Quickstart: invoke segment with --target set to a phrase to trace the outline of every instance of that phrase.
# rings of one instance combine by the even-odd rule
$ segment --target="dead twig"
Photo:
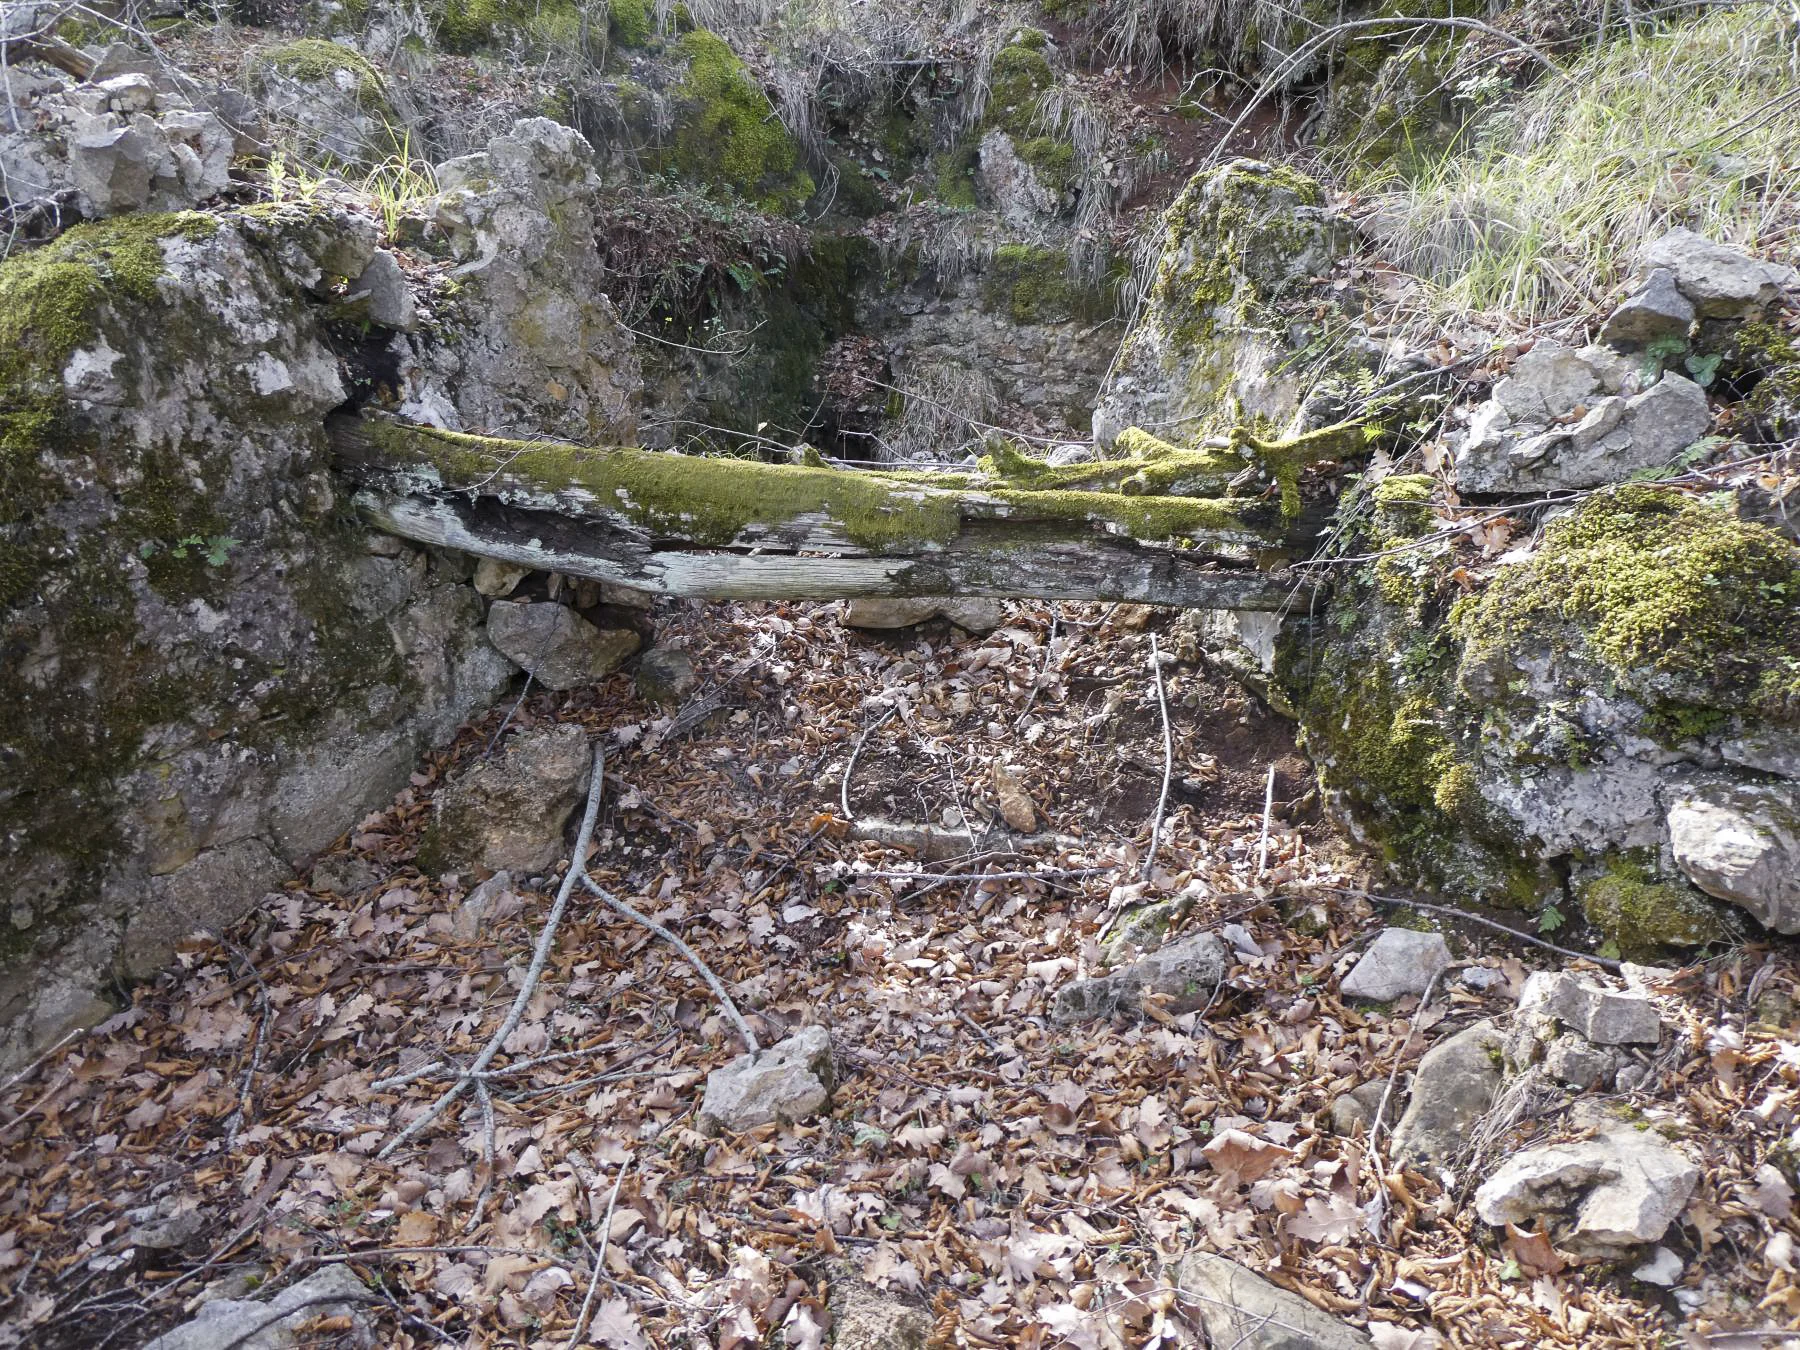
[[[1520,941],[1570,958],[1584,960],[1616,972],[1621,970],[1623,963],[1614,959],[1563,947],[1476,914],[1446,906],[1436,905],[1420,901],[1378,895],[1366,891],[1340,887],[1320,886],[1319,889],[1393,907],[1411,908],[1479,925],[1501,933]]]
[[[1270,831],[1274,800],[1274,792],[1276,776],[1276,766],[1272,761],[1268,767],[1264,811],[1262,816],[1261,829],[1255,877],[1259,880],[1266,870],[1270,836]]]
[[[536,990],[569,899],[579,878],[585,877],[585,861],[603,793],[605,752],[604,743],[596,743],[593,752],[592,778],[586,806],[571,861],[535,949],[533,959],[507,1017],[468,1069],[463,1070],[432,1106],[379,1151],[376,1158],[384,1160],[393,1154],[400,1146],[429,1125],[472,1085],[479,1082],[484,1071],[516,1028]],[[371,1085],[380,1091],[382,1084]]]
[[[600,1224],[600,1244],[595,1254],[592,1277],[573,1332],[564,1350],[574,1350],[581,1342],[589,1321],[593,1304],[601,1279],[610,1238],[610,1225],[619,1192],[626,1173],[630,1167],[632,1159],[629,1155],[621,1165],[612,1187],[604,1215]]]
[[[860,736],[846,765],[841,785],[840,798],[844,821],[849,822],[854,821],[849,798],[850,784],[856,763],[869,737],[895,713],[897,707],[889,706],[882,715],[867,727]]]
[[[1162,784],[1152,824],[1149,844],[1140,878],[1147,882],[1151,875],[1159,845],[1163,822],[1170,790],[1173,766],[1173,740],[1165,689],[1162,674],[1162,662],[1156,634],[1151,634],[1151,663],[1162,722],[1164,759]]]
[[[709,986],[721,1005],[722,1010],[735,1027],[751,1053],[760,1053],[761,1046],[753,1031],[725,990],[724,985],[691,947],[669,929],[608,892],[582,870],[579,878],[595,896],[615,911],[644,927],[670,944],[691,964]]]

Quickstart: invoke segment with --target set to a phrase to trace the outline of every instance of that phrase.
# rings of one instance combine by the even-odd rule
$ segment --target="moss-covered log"
[[[394,422],[338,418],[330,431],[340,470],[358,489],[357,506],[374,524],[397,535],[530,566],[688,597],[822,599],[851,596],[973,595],[1127,601],[1194,607],[1275,611],[1309,587],[1278,569],[1307,546],[1306,531],[1271,500],[1185,497],[1019,487],[978,476],[888,473],[466,436]]]

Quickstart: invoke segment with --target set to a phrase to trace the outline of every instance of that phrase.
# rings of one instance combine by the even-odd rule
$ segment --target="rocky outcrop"
[[[611,286],[593,244],[599,183],[592,149],[579,131],[536,117],[491,140],[486,150],[436,167],[440,195],[431,205],[423,246],[442,249],[454,266],[455,293],[444,298],[448,320],[439,331],[397,336],[389,349],[400,376],[393,404],[409,419],[449,429],[502,433],[513,430],[592,443],[632,443],[636,437],[637,400],[643,385],[633,341],[606,294]]]
[[[422,747],[440,742],[503,687],[509,668],[485,640],[480,600],[463,582],[467,568],[352,525],[329,475],[324,416],[348,398],[329,295],[370,266],[376,230],[365,218],[297,206],[226,214],[129,216],[79,227],[0,266],[0,835],[10,906],[0,1022],[9,1024],[6,1057],[101,1011],[91,992],[113,978],[149,975],[185,933],[229,921],[404,784]]]
[[[0,118],[0,200],[11,206],[14,220],[29,223],[35,210],[56,218],[67,208],[76,217],[103,218],[140,210],[179,211],[212,199],[230,187],[237,136],[212,110],[195,105],[147,61],[144,69],[122,70],[78,83],[43,68],[9,70],[0,94],[0,108],[11,114]]]
[[[1534,547],[1517,551],[1471,594],[1453,579],[1450,548],[1427,540],[1345,574],[1316,630],[1290,630],[1278,654],[1278,683],[1295,707],[1333,806],[1365,844],[1405,874],[1461,893],[1528,908],[1571,891],[1587,915],[1634,960],[1716,939],[1729,932],[1728,915],[1676,868],[1673,810],[1737,784],[1762,801],[1787,791],[1770,783],[1800,709],[1791,653],[1800,645],[1800,610],[1775,598],[1800,593],[1800,550],[1773,528],[1676,492],[1647,485],[1624,485],[1592,495],[1547,525]],[[1416,541],[1429,530],[1428,479],[1388,479],[1360,501],[1365,542],[1377,548]],[[1778,916],[1777,891],[1723,884],[1722,872],[1710,893],[1762,916]],[[1751,828],[1756,856],[1781,857],[1780,834],[1768,822]],[[1770,876],[1749,863],[1742,876]]]
[[[1229,427],[1233,420],[1258,419],[1281,428],[1293,420],[1309,390],[1291,355],[1305,344],[1302,321],[1280,308],[1312,292],[1311,281],[1325,272],[1348,239],[1347,226],[1326,206],[1319,185],[1290,169],[1240,159],[1194,178],[1165,215],[1167,239],[1150,292],[1122,343],[1092,420],[1094,440],[1108,447],[1128,428],[1137,427],[1178,442],[1191,442]]]
[[[1640,372],[1609,348],[1591,347],[1576,351],[1545,341],[1516,362],[1510,375],[1496,386],[1492,400],[1478,407],[1454,451],[1456,485],[1465,493],[1520,493],[1594,487],[1622,481],[1638,472],[1665,466],[1706,431],[1712,416],[1705,392],[1690,379],[1671,371],[1647,383]]]

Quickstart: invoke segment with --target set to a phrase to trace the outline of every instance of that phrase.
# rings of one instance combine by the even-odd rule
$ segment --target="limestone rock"
[[[1685,1206],[1700,1176],[1698,1167],[1652,1132],[1616,1127],[1593,1139],[1531,1149],[1511,1156],[1476,1192],[1475,1209],[1483,1221],[1498,1227],[1507,1223],[1529,1225],[1546,1216],[1552,1221],[1552,1236],[1570,1251],[1583,1255],[1612,1256],[1638,1245],[1658,1242]]]
[[[1035,807],[1022,771],[1016,766],[996,762],[993,768],[993,781],[1000,814],[1008,827],[1021,833],[1029,833],[1035,830],[1038,822]]]
[[[668,705],[678,704],[697,688],[698,680],[691,660],[684,651],[658,647],[646,653],[640,661],[635,676],[635,686],[640,697],[653,704]]]
[[[938,614],[965,631],[978,636],[986,635],[999,628],[1005,621],[1004,601],[989,597],[967,597],[947,600],[939,606]]]
[[[349,1317],[365,1336],[371,1324],[365,1309],[375,1300],[364,1285],[342,1264],[331,1265],[284,1289],[265,1302],[221,1298],[204,1305],[190,1321],[152,1340],[142,1350],[294,1350],[303,1343],[298,1333],[303,1326],[328,1317]]]
[[[1093,413],[1094,441],[1109,447],[1129,427],[1178,427],[1197,434],[1216,429],[1222,410],[1241,404],[1240,418],[1284,426],[1292,421],[1311,385],[1291,358],[1307,342],[1307,330],[1285,310],[1302,299],[1313,300],[1312,279],[1323,274],[1348,236],[1347,223],[1328,207],[1317,185],[1291,170],[1249,160],[1237,160],[1194,177],[1165,216],[1172,228],[1149,295],[1122,343]]]
[[[1414,1076],[1409,1104],[1393,1132],[1393,1150],[1395,1157],[1439,1164],[1453,1158],[1467,1142],[1470,1129],[1491,1105],[1504,1077],[1500,1061],[1503,1039],[1493,1022],[1484,1019],[1431,1048],[1422,1058]]]
[[[1679,337],[1685,339],[1696,317],[1694,306],[1679,290],[1674,271],[1663,266],[1651,270],[1642,287],[1612,312],[1601,329],[1601,341],[1614,346],[1640,346],[1665,338]]]
[[[1391,927],[1381,932],[1342,982],[1341,991],[1345,997],[1380,1002],[1388,1002],[1407,995],[1421,995],[1452,961],[1445,939],[1439,934]]]
[[[795,1124],[827,1110],[836,1081],[830,1036],[823,1026],[809,1026],[761,1053],[743,1055],[709,1074],[699,1115],[702,1128],[709,1133],[739,1132],[778,1122]]]
[[[1712,895],[1742,907],[1767,927],[1785,934],[1800,933],[1800,783],[1717,782],[1694,785],[1677,795],[1669,807],[1667,823],[1677,865],[1696,886]]]
[[[421,850],[421,865],[433,873],[469,864],[527,875],[545,872],[564,856],[564,828],[589,785],[592,759],[586,734],[579,726],[561,724],[517,733],[494,757],[479,759],[438,792],[433,822]]]
[[[488,609],[488,635],[497,650],[534,677],[537,683],[553,690],[566,690],[593,683],[620,667],[637,649],[641,641],[634,629],[601,630],[566,606],[553,603],[497,601]]]
[[[1596,346],[1577,350],[1543,341],[1516,362],[1511,373],[1496,385],[1492,399],[1477,409],[1454,451],[1457,487],[1465,492],[1504,493],[1593,487],[1620,481],[1641,470],[1665,465],[1707,430],[1712,415],[1704,390],[1684,376],[1671,372],[1643,392],[1635,392],[1636,373],[1619,370],[1616,355]]]
[[[417,312],[409,284],[395,256],[385,249],[378,249],[360,275],[351,283],[343,304],[359,306],[369,322],[377,327],[410,332],[417,326]]]
[[[1145,1005],[1153,1003],[1163,1011],[1177,1015],[1207,1006],[1232,961],[1226,944],[1214,933],[1201,933],[1184,938],[1103,977],[1076,981],[1061,987],[1051,1001],[1052,1018],[1063,1023],[1111,1016],[1139,1014]]]
[[[1727,763],[1790,779],[1800,779],[1800,732],[1778,728],[1765,728],[1752,733],[1729,738],[1721,744],[1721,753]]]
[[[1676,228],[1646,246],[1640,259],[1645,268],[1670,270],[1682,294],[1692,302],[1701,319],[1750,318],[1778,299],[1783,289],[1800,284],[1795,269],[1761,261],[1732,247],[1715,242],[1684,228]]]
[[[843,622],[850,627],[875,630],[889,630],[915,626],[928,621],[937,615],[942,601],[935,598],[887,598],[866,597],[847,600],[843,607]]]
[[[530,575],[530,569],[483,556],[477,561],[473,577],[473,584],[478,594],[499,600],[510,594],[524,578]]]
[[[1060,193],[1044,181],[1034,167],[1019,156],[1012,139],[1006,132],[997,129],[988,131],[979,144],[979,178],[996,210],[1009,225],[1026,229],[1055,217],[1060,203]]]
[[[439,196],[429,205],[456,261],[467,319],[449,339],[424,331],[397,339],[404,375],[399,414],[455,430],[515,426],[580,444],[636,442],[637,403],[643,381],[635,345],[607,294],[613,288],[594,246],[601,187],[591,147],[579,132],[546,118],[527,118],[488,142],[486,150],[438,165]]]
[[[1201,1325],[1208,1345],[1243,1350],[1366,1350],[1372,1343],[1366,1334],[1326,1314],[1298,1294],[1284,1290],[1241,1265],[1211,1253],[1197,1252],[1186,1257],[1177,1270],[1177,1286],[1193,1300],[1186,1306]]]
[[[925,1310],[876,1289],[851,1276],[832,1281],[830,1292],[832,1319],[831,1345],[837,1350],[924,1350],[932,1328],[932,1318]]]
[[[382,870],[367,859],[355,854],[342,854],[322,858],[315,864],[312,875],[312,884],[315,888],[344,897],[354,896],[376,884],[383,876]]]
[[[1551,1017],[1596,1045],[1657,1044],[1661,1033],[1661,1019],[1650,999],[1641,993],[1611,990],[1566,973],[1536,972],[1528,979],[1520,997],[1519,1011],[1522,1015],[1537,1014]]]
[[[1331,1126],[1336,1133],[1348,1136],[1367,1130],[1371,1126],[1388,1086],[1385,1080],[1376,1080],[1358,1086],[1334,1099],[1328,1113]],[[1388,1123],[1392,1124],[1392,1113],[1401,1102],[1402,1092],[1397,1087],[1389,1100]]]
[[[509,871],[500,870],[479,885],[462,900],[451,916],[451,929],[453,936],[462,941],[474,941],[480,937],[488,925],[497,917],[502,906],[513,903],[513,877]]]
[[[1598,1046],[1578,1035],[1570,1033],[1558,1037],[1549,1044],[1544,1057],[1545,1070],[1554,1079],[1569,1086],[1586,1091],[1610,1088],[1618,1069],[1619,1053],[1609,1047]]]

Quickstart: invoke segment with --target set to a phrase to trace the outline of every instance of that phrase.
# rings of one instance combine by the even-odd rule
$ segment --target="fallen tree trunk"
[[[340,472],[357,487],[356,506],[371,523],[398,536],[539,569],[603,580],[648,591],[695,598],[814,599],[951,595],[1136,602],[1205,608],[1276,610],[1304,598],[1311,585],[1276,569],[1308,547],[1310,530],[1284,517],[1278,503],[1254,498],[1192,498],[1052,489],[975,475],[876,472],[468,436],[398,422],[339,417],[329,429]]]

